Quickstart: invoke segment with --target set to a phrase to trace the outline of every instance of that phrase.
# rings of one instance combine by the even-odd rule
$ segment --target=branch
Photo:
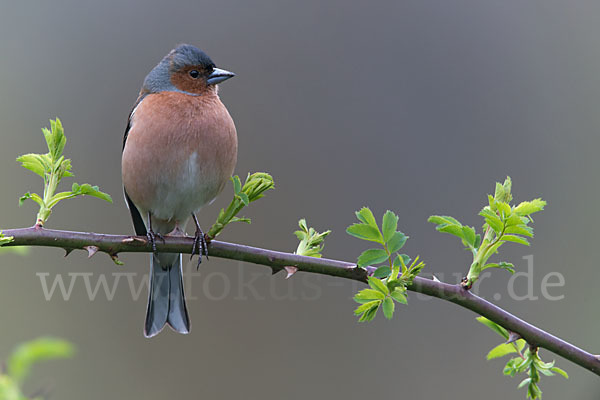
[[[519,335],[531,346],[544,348],[600,376],[600,358],[524,321],[484,299],[473,294],[459,285],[453,285],[420,277],[416,277],[407,289],[452,302],[477,313],[500,325],[506,329]],[[301,271],[345,278],[366,283],[368,275],[375,270],[371,267],[357,269],[356,264],[342,261],[304,256],[213,240],[209,245],[210,256],[249,262],[270,267],[275,273],[287,266],[293,266]],[[152,248],[144,237],[51,230],[38,227],[27,228],[4,230],[3,234],[7,237],[13,237],[13,241],[4,246],[41,246],[62,248],[69,252],[75,249],[85,249],[92,255],[99,251],[107,253],[115,260],[119,252],[152,252]],[[156,244],[157,251],[162,252],[191,253],[194,238],[166,236],[163,242],[159,240]]]

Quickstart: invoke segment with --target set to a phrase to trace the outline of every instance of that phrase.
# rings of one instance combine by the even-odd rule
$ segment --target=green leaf
[[[395,289],[390,294],[393,299],[402,304],[407,304],[407,299],[404,293],[399,289]]]
[[[529,219],[530,218],[521,216],[516,213],[513,212],[505,221],[505,226],[507,227],[517,225],[527,225],[529,221]]]
[[[532,400],[536,399],[540,399],[542,396],[542,392],[539,388],[539,387],[536,383],[530,382],[528,388],[528,394],[527,394]]]
[[[512,214],[512,210],[509,204],[505,202],[497,202],[497,210],[501,217],[504,218],[508,218]]]
[[[521,358],[519,357],[517,358],[513,358],[508,361],[503,370],[503,374],[509,376],[514,377],[517,372],[516,364],[521,362]]]
[[[533,213],[538,212],[543,210],[547,203],[547,202],[539,198],[533,199],[535,200],[522,202],[517,206],[515,207],[514,212],[522,216],[527,216]]]
[[[405,266],[410,264],[411,260],[411,259],[408,255],[404,254],[399,254],[394,261],[394,265],[401,265]]]
[[[496,182],[494,197],[494,199],[500,201],[504,201],[504,195],[505,193],[503,185],[498,182]]]
[[[98,186],[93,186],[87,183],[80,185],[74,183],[72,186],[72,190],[73,194],[78,195],[87,195],[99,198],[108,202],[112,203],[112,197],[106,193],[100,191]]]
[[[328,230],[322,233],[317,232],[314,228],[308,226],[305,219],[300,219],[298,225],[302,229],[294,232],[300,241],[295,254],[320,258],[324,245],[323,243],[325,238],[332,231]]]
[[[357,218],[362,222],[365,224],[375,228],[378,230],[378,227],[374,216],[371,210],[367,207],[363,207],[363,208],[355,213]]]
[[[48,146],[49,151],[53,160],[57,161],[61,156],[65,146],[66,142],[66,138],[64,134],[64,130],[61,122],[59,118],[56,118],[56,120],[50,120],[51,128],[51,135],[46,135],[47,129],[43,130]],[[50,136],[51,140],[49,140],[48,136]]]
[[[525,379],[521,381],[517,388],[521,388],[529,384],[530,384],[531,380],[531,378],[525,378]]]
[[[476,246],[475,245],[476,239],[476,235],[475,231],[473,227],[466,226],[462,226],[462,236],[465,240],[466,243],[472,247]]]
[[[394,311],[395,305],[391,297],[386,297],[384,301],[383,300],[382,308],[385,318],[390,319],[392,319]]]
[[[236,215],[240,212],[245,205],[264,197],[264,192],[274,188],[274,183],[273,178],[269,174],[262,172],[257,172],[248,175],[243,186],[240,188],[241,184],[238,175],[231,178],[233,185],[234,195],[232,200],[226,209],[221,209],[218,215],[217,221],[213,224],[207,234],[210,238],[215,238],[229,223],[237,221],[248,222],[249,220],[245,218],[237,219]]]
[[[53,207],[55,205],[60,201],[65,199],[72,198],[78,195],[78,193],[70,192],[60,192],[51,197],[51,198],[48,205],[49,207]]]
[[[398,279],[400,274],[400,270],[401,266],[398,264],[397,263],[393,263],[392,266],[392,268],[388,276],[391,278],[389,279]]]
[[[516,234],[525,236],[529,237],[533,237],[533,228],[530,227],[525,225],[513,225],[511,226],[507,226],[504,231],[507,234]]]
[[[464,226],[458,221],[452,217],[446,216],[431,216],[427,221],[438,224],[436,230],[444,233],[448,233],[461,238],[464,245],[474,250],[478,245],[480,238],[476,233],[473,227]]]
[[[393,254],[401,249],[407,241],[408,237],[401,232],[395,232],[389,240],[387,244],[388,248],[388,251]]]
[[[370,301],[366,303],[362,304],[354,310],[355,315],[359,315],[375,307],[375,308],[380,306],[381,300],[373,300],[375,301]]]
[[[379,264],[387,260],[389,256],[388,256],[387,252],[383,249],[368,249],[359,255],[357,266],[362,267]]]
[[[379,308],[379,303],[378,305],[371,308],[364,312],[360,318],[359,317],[359,322],[367,322],[373,320],[375,317]]]
[[[540,368],[539,367],[538,372],[546,376],[553,376],[555,375],[550,369]]]
[[[250,218],[242,217],[232,217],[230,221],[230,223],[233,222],[241,222],[249,224],[251,223],[251,219]]]
[[[500,234],[504,228],[504,224],[498,215],[486,206],[479,214],[484,217],[486,222],[490,227],[496,234]]]
[[[233,184],[234,194],[237,195],[241,192],[241,183],[240,179],[238,175],[236,175],[230,178]]]
[[[512,181],[510,177],[511,176],[507,176],[503,185],[504,193],[504,198],[500,200],[509,204],[511,200],[512,202]]]
[[[387,210],[383,217],[382,224],[383,237],[386,244],[392,237],[396,232],[398,221],[399,220],[398,216],[391,211]]]
[[[387,287],[391,294],[396,288],[400,288],[401,291],[404,287],[405,287],[406,283],[403,279],[394,279],[390,278],[385,281]]]
[[[517,353],[517,351],[512,343],[503,343],[499,345],[498,345],[488,352],[486,359],[489,360],[502,357],[509,354],[513,353]]]
[[[368,276],[368,283],[371,288],[379,291],[385,295],[389,295],[389,290],[385,284],[379,279],[372,276]]]
[[[450,216],[443,216],[433,215],[428,218],[428,222],[429,222],[440,225],[455,225],[462,226],[462,225],[459,221],[454,218]]]
[[[481,245],[481,236],[482,235],[478,234],[476,235],[476,239],[473,247],[478,250]]]
[[[348,227],[346,230],[347,233],[353,236],[363,240],[373,241],[379,243],[383,243],[381,234],[379,231],[379,229],[363,223],[357,223]]]
[[[19,198],[19,207],[23,204],[25,200],[30,199],[36,202],[39,206],[43,206],[43,201],[41,197],[35,193],[30,193],[28,192]]]
[[[567,379],[569,378],[568,373],[561,369],[562,368],[555,367],[551,367],[550,370],[562,376]]]
[[[74,348],[70,343],[63,340],[51,338],[41,338],[19,345],[7,361],[7,369],[9,376],[18,382],[22,382],[27,376],[33,364],[43,360],[71,357],[74,352]]]
[[[481,272],[482,271],[489,268],[497,268],[504,269],[512,273],[515,273],[514,265],[511,263],[505,262],[502,262],[498,263],[489,263],[485,265],[481,268]]]
[[[488,256],[490,256],[496,253],[498,248],[504,243],[503,241],[499,241],[497,242],[491,246],[489,248],[487,252],[488,254]]]
[[[376,300],[382,300],[386,297],[385,296],[384,294],[377,290],[369,289],[363,289],[354,296],[354,300],[359,303],[364,303]]]
[[[506,340],[510,339],[509,338],[509,334],[507,330],[499,325],[488,319],[482,316],[476,318],[476,320],[489,328],[501,336]]]
[[[377,268],[374,272],[372,276],[373,276],[380,279],[387,278],[391,273],[392,272],[389,266],[384,266]],[[386,257],[387,259],[387,254]]]
[[[435,228],[440,232],[447,233],[463,238],[463,233],[462,226],[454,225],[442,225]]]
[[[249,198],[247,194],[242,192],[238,194],[238,198],[241,200],[245,207],[246,206],[250,203],[250,202]]]
[[[515,235],[506,235],[506,234],[501,236],[501,240],[513,242],[529,246],[530,244],[526,239]]]
[[[424,268],[425,264],[421,261],[419,261],[419,256],[417,255],[413,261],[408,269],[408,275],[409,275],[411,279],[416,276],[417,276],[420,271]]]
[[[251,174],[249,173],[243,186],[241,191],[247,195],[249,202],[253,202],[263,197],[265,192],[274,188],[275,187],[273,178],[270,174],[262,172],[256,172]]]
[[[44,178],[45,173],[49,173],[50,169],[50,161],[46,155],[44,155],[29,153],[31,154],[26,154],[19,157],[16,160],[21,163],[23,167],[31,171]]]

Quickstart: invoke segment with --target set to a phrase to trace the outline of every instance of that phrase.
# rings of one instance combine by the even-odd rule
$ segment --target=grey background
[[[539,300],[516,300],[508,298],[508,273],[496,271],[478,289],[486,299],[500,294],[499,305],[567,340],[598,354],[598,280],[597,251],[600,100],[600,4],[593,1],[249,1],[51,1],[2,2],[0,17],[1,228],[29,226],[35,217],[33,202],[17,208],[17,197],[29,190],[39,190],[39,179],[13,162],[17,155],[45,150],[40,128],[59,115],[65,126],[77,181],[97,184],[115,198],[113,206],[95,199],[72,200],[56,207],[48,227],[114,233],[133,231],[121,197],[120,148],[127,117],[145,74],[177,43],[188,42],[203,48],[218,65],[239,75],[221,86],[221,96],[237,124],[240,150],[236,174],[266,170],[275,176],[277,189],[245,211],[254,223],[229,227],[221,239],[281,250],[294,251],[296,222],[303,216],[319,230],[333,229],[325,247],[325,256],[353,261],[366,245],[344,233],[358,207],[370,205],[378,217],[388,208],[398,212],[402,229],[411,237],[405,251],[423,256],[427,271],[451,281],[466,271],[469,259],[455,238],[439,234],[425,221],[430,214],[450,214],[471,225],[481,226],[477,213],[496,182],[511,174],[517,201],[542,196],[550,205],[535,221],[536,237],[531,249],[508,244],[501,255],[525,271],[524,255],[534,254],[533,289]],[[331,278],[300,275],[288,281],[264,268],[214,258],[202,265],[200,277],[187,278],[197,299],[188,302],[194,329],[188,337],[166,332],[149,341],[142,336],[146,291],[135,301],[123,281],[111,302],[101,293],[91,302],[80,277],[68,302],[56,295],[46,302],[37,273],[61,274],[91,272],[93,285],[100,274],[123,272],[147,273],[147,255],[122,255],[125,266],[117,267],[103,254],[88,260],[81,251],[64,259],[60,250],[38,248],[23,257],[5,253],[0,260],[0,354],[5,356],[16,343],[45,334],[66,338],[79,346],[76,359],[45,364],[36,369],[29,388],[52,383],[56,399],[165,398],[360,399],[400,395],[415,399],[452,398],[525,398],[525,391],[515,389],[520,379],[502,377],[502,361],[485,362],[484,355],[499,339],[474,320],[474,314],[450,304],[413,295],[390,323],[379,316],[372,324],[357,324],[351,297],[359,286]],[[543,399],[598,399],[600,382],[590,373],[558,357],[558,363],[572,378],[542,378]],[[540,281],[554,270],[564,274],[566,285],[549,293],[566,297],[558,302],[541,299]],[[232,194],[229,186],[219,200],[201,213],[201,221],[207,228]],[[528,285],[516,279],[515,292],[525,294]]]

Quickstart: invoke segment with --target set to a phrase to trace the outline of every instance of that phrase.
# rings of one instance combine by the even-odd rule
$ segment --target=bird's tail
[[[190,329],[190,323],[186,306],[183,284],[182,269],[182,257],[180,253],[168,268],[164,266],[166,260],[161,261],[157,255],[153,254],[151,260],[151,266],[148,303],[147,310],[144,333],[146,337],[152,337],[159,333],[167,323],[176,331],[183,334],[189,333]]]

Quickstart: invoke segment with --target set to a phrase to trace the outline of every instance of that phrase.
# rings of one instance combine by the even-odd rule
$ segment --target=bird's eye
[[[199,77],[200,73],[196,70],[193,70],[189,71],[189,74],[192,78],[197,79]]]

